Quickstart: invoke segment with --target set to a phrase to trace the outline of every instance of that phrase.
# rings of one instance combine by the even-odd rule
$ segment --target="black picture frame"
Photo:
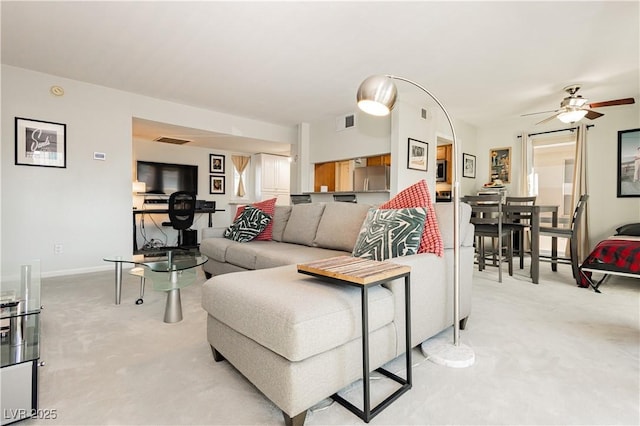
[[[66,168],[66,124],[25,118],[19,117],[15,117],[15,165],[36,166],[43,167]]]
[[[428,171],[428,143],[417,140],[416,139],[408,138],[407,163],[407,168],[410,169],[424,171]]]
[[[463,177],[470,178],[476,178],[476,156],[471,154],[463,153]]]
[[[636,197],[640,197],[640,128],[618,131],[617,179],[617,198]]]
[[[225,194],[225,186],[226,188],[225,176],[215,175],[210,175],[210,183],[209,194]]]
[[[225,173],[225,155],[210,154],[210,173],[214,173],[223,174]]]

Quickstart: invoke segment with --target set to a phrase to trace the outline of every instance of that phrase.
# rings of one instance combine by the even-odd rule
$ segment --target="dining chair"
[[[528,211],[521,211],[507,210],[505,213],[505,226],[513,229],[514,235],[514,247],[518,247],[514,251],[514,256],[516,252],[519,257],[519,268],[524,269],[525,240],[526,230],[531,226],[532,212]],[[536,196],[517,197],[515,196],[507,196],[504,203],[508,206],[520,205],[522,206],[527,205],[531,206],[535,205],[536,200]]]
[[[550,256],[544,255],[540,255],[540,261],[550,262],[554,264],[571,264],[573,277],[577,279],[579,277],[578,266],[578,238],[577,233],[581,223],[583,214],[588,198],[588,194],[582,194],[577,203],[572,216],[569,228],[553,227],[540,227],[540,236],[547,236],[557,238],[564,238],[568,240],[570,253],[569,257],[561,257],[554,253]]]
[[[498,280],[502,283],[502,263],[505,259],[508,263],[508,269],[509,275],[513,275],[513,229],[503,225],[505,220],[503,209],[502,194],[484,194],[482,195],[462,197],[461,201],[470,205],[472,209],[471,223],[475,225],[476,249],[478,253],[478,263],[480,271],[484,270],[486,265],[487,255],[485,251],[485,238],[490,238],[492,242],[492,249],[490,254],[492,261],[489,265],[498,267]],[[503,246],[505,239],[507,240],[506,254],[504,253]]]
[[[310,203],[312,202],[310,194],[290,194],[291,203],[295,205],[295,204],[299,204]]]
[[[335,202],[344,202],[357,203],[357,198],[356,194],[333,194],[333,198]]]

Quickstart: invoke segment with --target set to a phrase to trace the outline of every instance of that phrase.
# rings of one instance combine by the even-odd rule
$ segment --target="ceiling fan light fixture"
[[[557,118],[564,123],[573,123],[579,121],[586,115],[588,111],[583,109],[574,108],[570,108],[565,111],[559,114],[558,114]]]

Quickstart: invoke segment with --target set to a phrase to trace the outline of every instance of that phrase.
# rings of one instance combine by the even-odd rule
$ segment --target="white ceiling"
[[[445,104],[453,117],[481,127],[533,112],[555,110],[564,96],[562,89],[569,84],[581,83],[581,94],[593,102],[640,96],[640,14],[638,1],[536,2],[361,2],[12,2],[2,1],[2,63],[154,97],[283,125],[320,121],[354,111],[356,88],[367,75],[385,73],[407,77],[425,86]],[[224,137],[199,133],[201,143],[228,143]],[[417,96],[417,90],[399,85],[401,96]],[[545,114],[523,118],[529,125],[545,118]],[[192,129],[179,128],[174,132],[185,138]],[[141,122],[151,134],[150,122]]]

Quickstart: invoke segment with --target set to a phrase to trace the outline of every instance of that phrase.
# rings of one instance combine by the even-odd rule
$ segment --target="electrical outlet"
[[[54,254],[57,255],[62,254],[63,252],[63,244],[61,243],[55,243],[54,246]]]

